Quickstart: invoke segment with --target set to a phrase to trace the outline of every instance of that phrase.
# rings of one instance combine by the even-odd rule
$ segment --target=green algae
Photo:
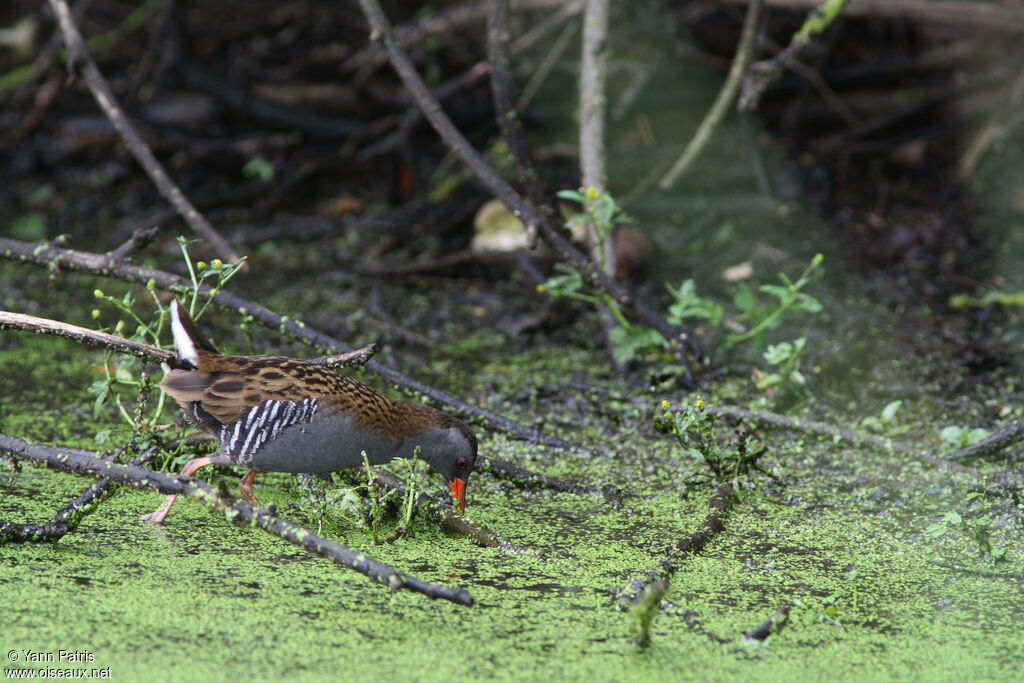
[[[941,568],[932,561],[1009,574],[1021,571],[1024,546],[1012,499],[971,475],[810,435],[762,430],[771,449],[764,461],[782,481],[744,480],[723,532],[675,572],[645,651],[634,646],[629,616],[617,607],[616,595],[637,575],[658,565],[669,547],[694,531],[706,515],[710,489],[689,484],[701,465],[650,428],[660,399],[686,399],[672,390],[651,391],[649,381],[614,374],[600,345],[600,322],[584,315],[570,330],[536,330],[521,345],[499,331],[504,323],[536,314],[538,303],[513,284],[506,289],[407,282],[381,288],[377,312],[365,310],[365,286],[326,287],[318,267],[333,267],[326,251],[267,246],[253,258],[282,282],[240,274],[234,288],[357,345],[380,338],[411,375],[480,405],[591,449],[561,453],[481,431],[481,451],[558,477],[623,489],[621,510],[599,496],[524,489],[481,472],[469,483],[469,517],[541,557],[514,556],[442,533],[421,520],[399,542],[379,546],[356,524],[329,529],[329,537],[427,581],[466,586],[477,602],[470,610],[387,587],[181,499],[161,529],[137,521],[160,503],[160,495],[124,489],[58,543],[0,547],[0,589],[6,598],[0,643],[24,651],[84,650],[122,679],[184,680],[391,678],[415,680],[920,680],[1015,680],[1022,668],[1020,583]],[[717,361],[724,374],[706,397],[711,402],[732,401],[852,426],[896,398],[906,398],[895,426],[901,438],[930,446],[948,424],[985,425],[1021,414],[1003,399],[1015,381],[951,396],[942,354],[918,355],[936,333],[929,310],[883,311],[859,291],[841,249],[821,247],[822,224],[794,202],[795,182],[773,170],[774,194],[764,191],[746,169],[754,152],[779,169],[781,153],[761,144],[743,145],[737,127],[726,125],[684,195],[652,195],[629,207],[663,249],[651,268],[654,281],[692,277],[725,302],[734,292],[719,278],[723,267],[750,260],[760,281],[773,281],[777,270],[798,271],[812,252],[826,248],[825,312],[813,319],[794,317],[772,342],[808,334],[808,367],[815,398],[805,405],[754,392],[750,372],[762,364],[757,348],[739,348]],[[94,419],[87,388],[103,355],[63,342],[4,332],[0,339],[0,428],[37,441],[97,448],[95,432],[121,427],[116,412],[106,408]],[[92,289],[119,290],[117,283],[79,276],[51,283],[23,268],[0,263],[3,306],[80,323]],[[20,473],[0,475],[0,519],[41,524],[90,480],[24,466]],[[227,350],[310,356],[308,349],[259,329],[243,334],[230,314],[214,312],[204,324]],[[1006,561],[993,565],[960,528],[936,538],[927,529],[950,510],[992,515],[992,544],[1006,551]],[[613,183],[642,177],[682,130],[675,101],[667,118],[653,121],[660,144],[646,155],[614,153]],[[261,475],[255,493],[291,519],[300,493],[289,475]],[[702,68],[682,63],[655,76],[693,84],[709,99],[718,85]],[[740,639],[782,606],[791,608],[782,632],[753,647]],[[388,330],[393,321],[437,345],[413,344]],[[965,496],[981,490],[991,495],[983,510],[968,507]],[[1020,242],[1007,240],[1000,263],[1017,263]],[[224,469],[203,475],[234,482],[240,472]],[[645,89],[651,97],[679,91],[673,84]],[[1002,466],[980,464],[981,473],[996,478]],[[1006,155],[997,165],[1018,168],[1016,156]]]
[[[629,616],[617,607],[616,597],[636,575],[657,566],[671,545],[694,531],[707,513],[708,488],[688,484],[701,465],[650,426],[662,393],[629,387],[610,370],[602,350],[538,336],[534,351],[507,347],[501,335],[470,333],[439,349],[415,372],[478,403],[589,447],[591,451],[557,452],[482,432],[481,451],[560,477],[623,489],[621,510],[600,496],[522,489],[481,471],[469,485],[469,517],[541,556],[513,556],[444,534],[421,520],[397,543],[377,546],[355,523],[334,528],[328,536],[424,580],[466,586],[477,602],[468,609],[389,589],[248,527],[239,528],[193,501],[181,500],[161,530],[137,520],[160,503],[159,494],[125,490],[84,520],[77,532],[51,544],[0,547],[0,583],[11,604],[0,635],[13,648],[38,651],[85,650],[117,677],[208,680],[251,678],[319,679],[387,674],[418,680],[471,679],[595,678],[609,680],[765,678],[769,680],[900,679],[1012,679],[1020,666],[1022,609],[1018,583],[939,568],[931,561],[1008,573],[1019,570],[1023,556],[1019,522],[1004,506],[993,505],[992,544],[1006,551],[1006,562],[992,566],[960,529],[936,539],[927,528],[949,510],[965,510],[964,496],[984,485],[971,475],[934,468],[910,457],[859,449],[810,435],[769,433],[766,463],[781,481],[745,480],[722,533],[674,574],[646,651],[635,648]],[[6,399],[0,409],[5,431],[96,449],[93,433],[118,425],[117,412],[106,409],[93,419],[86,387],[103,357],[65,341],[4,334],[0,381]],[[88,479],[26,467],[20,473],[0,476],[0,519],[39,523],[89,484]],[[928,361],[892,363],[887,349],[855,375],[868,378],[855,398],[834,388],[804,413],[841,423],[877,413],[889,398],[879,374],[911,383]],[[1000,401],[998,391],[979,389],[976,402],[950,407],[923,396],[898,414],[903,438],[936,436],[938,424],[975,422]],[[288,475],[262,475],[256,493],[288,516],[300,494]],[[742,644],[742,637],[783,605],[791,609],[788,625],[761,645]],[[896,348],[883,311],[842,305],[880,333],[876,349]],[[749,396],[750,382],[737,372],[706,398]],[[434,293],[451,299],[444,313],[466,321],[480,312],[472,301],[458,306],[452,289]],[[234,479],[240,473],[226,469],[206,475]]]

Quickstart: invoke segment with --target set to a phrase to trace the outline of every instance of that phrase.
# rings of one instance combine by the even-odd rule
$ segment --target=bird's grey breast
[[[365,450],[371,463],[383,463],[397,456],[402,443],[374,429],[361,426],[351,415],[320,406],[314,398],[300,402],[279,402],[297,406],[287,420],[280,416],[276,422],[269,419],[264,427],[268,432],[255,448],[250,447],[237,459],[237,463],[258,471],[318,473],[360,467],[363,462],[361,453]],[[269,401],[251,410],[261,409],[273,401]],[[307,401],[313,405],[303,410]],[[278,416],[282,415],[282,409],[278,409]]]

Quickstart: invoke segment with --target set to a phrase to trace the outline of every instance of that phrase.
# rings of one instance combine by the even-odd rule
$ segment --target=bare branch
[[[643,301],[636,299],[620,284],[607,277],[547,221],[492,168],[468,142],[446,115],[438,102],[432,96],[403,49],[394,37],[391,27],[377,0],[359,0],[371,27],[371,39],[383,41],[389,52],[393,66],[427,119],[443,139],[481,181],[522,221],[528,230],[539,229],[541,235],[563,259],[572,264],[594,286],[610,295],[617,303],[632,311],[646,324],[658,330],[670,342],[680,344],[680,358],[685,370],[685,385],[695,387],[695,380],[686,351],[692,350],[699,356],[703,356],[703,351],[695,335],[672,325]]]
[[[497,121],[507,145],[519,178],[531,200],[539,206],[544,206],[549,200],[531,155],[520,113],[516,108],[515,89],[511,71],[507,46],[510,39],[508,23],[509,0],[488,0],[488,13],[487,49],[490,68],[490,83]],[[531,243],[535,240],[531,234]]]
[[[92,59],[65,0],[47,0],[58,19],[63,38],[68,49],[68,68],[73,74],[75,65],[80,65],[86,82],[97,103],[107,116],[124,143],[149,176],[165,199],[174,206],[178,213],[199,236],[208,241],[217,254],[230,261],[239,261],[239,256],[194,206],[178,186],[174,183],[125,115],[106,80]]]
[[[151,345],[127,339],[114,335],[66,323],[13,312],[0,311],[0,329],[16,329],[63,337],[92,346],[100,346],[121,353],[131,355],[146,361],[167,362],[175,359],[175,354]]]
[[[0,434],[0,450],[15,458],[34,461],[60,471],[97,476],[109,481],[168,494],[186,495],[208,506],[239,526],[255,526],[288,542],[354,570],[393,590],[404,589],[420,593],[434,599],[444,599],[460,605],[471,606],[474,600],[465,589],[427,583],[338,543],[319,536],[308,530],[275,515],[267,508],[255,508],[246,502],[234,500],[225,496],[203,481],[188,477],[180,477],[134,465],[121,465],[101,459],[93,452],[75,449],[32,445],[11,436]]]
[[[1024,13],[1019,3],[1001,2],[979,2],[975,0],[851,0],[844,14],[852,16],[902,17],[925,22],[947,24],[959,27],[971,27],[1009,33],[1024,33]],[[769,7],[799,10],[810,10],[821,4],[821,0],[769,0]],[[750,0],[719,0],[732,4],[748,4]]]
[[[682,154],[669,171],[659,183],[659,187],[664,190],[670,189],[682,173],[690,167],[705,147],[735,98],[745,72],[753,56],[762,0],[750,0],[738,47],[726,80],[715,101]]]

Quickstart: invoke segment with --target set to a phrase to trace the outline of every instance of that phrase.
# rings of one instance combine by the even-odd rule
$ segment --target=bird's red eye
[[[457,461],[457,465],[460,467],[465,467],[468,463],[467,459],[465,458],[459,458]]]

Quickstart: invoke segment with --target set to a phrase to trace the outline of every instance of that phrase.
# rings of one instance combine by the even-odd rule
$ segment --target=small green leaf
[[[794,345],[788,342],[782,342],[781,344],[769,345],[767,350],[763,354],[766,361],[771,365],[779,365],[790,359],[794,354]]]
[[[881,419],[883,423],[888,424],[892,422],[902,405],[902,400],[896,400],[886,405],[881,414]]]
[[[733,298],[733,303],[738,309],[744,313],[750,313],[756,308],[757,304],[756,295],[752,288],[746,283],[741,283],[739,289]]]
[[[274,167],[269,161],[262,157],[254,157],[245,163],[242,169],[242,173],[244,177],[255,177],[264,182],[269,182],[273,180],[275,176],[275,171]]]

